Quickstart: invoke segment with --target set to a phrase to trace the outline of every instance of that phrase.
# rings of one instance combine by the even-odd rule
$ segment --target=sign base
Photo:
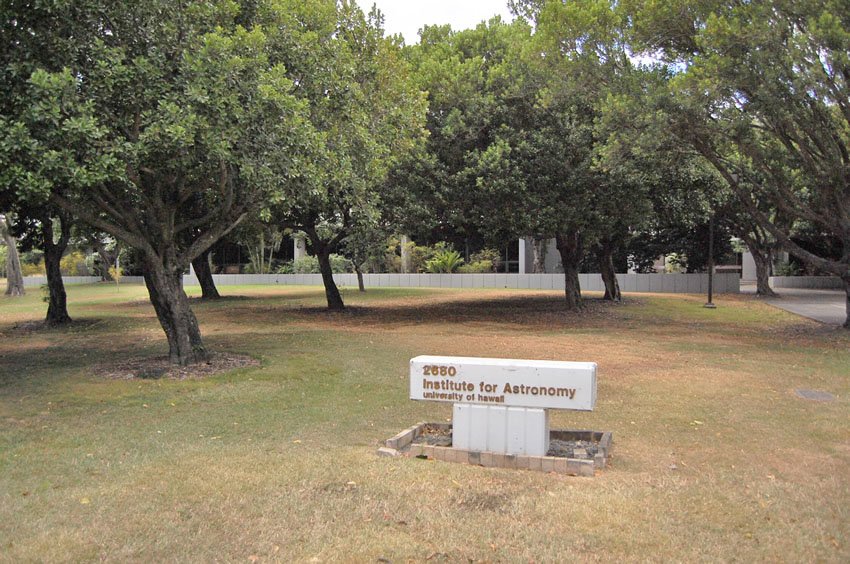
[[[485,451],[506,454],[545,456],[549,449],[549,419],[547,410],[539,408],[493,406],[465,403],[455,403],[453,407],[453,420],[452,443],[453,448],[475,451]]]

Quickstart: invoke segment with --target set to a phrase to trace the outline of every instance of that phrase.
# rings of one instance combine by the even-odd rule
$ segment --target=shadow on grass
[[[393,300],[391,302],[349,305],[342,311],[331,311],[324,307],[313,306],[301,307],[283,306],[275,309],[295,321],[322,322],[345,325],[401,326],[415,324],[452,324],[487,323],[524,328],[554,329],[568,327],[587,327],[617,319],[623,305],[638,303],[635,299],[619,304],[597,298],[585,298],[583,307],[577,311],[568,311],[563,298],[550,295],[471,298],[467,296],[456,298],[452,296],[440,295],[430,299],[418,299],[405,301]],[[256,315],[257,311],[250,309],[241,311],[242,315]],[[262,308],[267,313],[269,308]]]

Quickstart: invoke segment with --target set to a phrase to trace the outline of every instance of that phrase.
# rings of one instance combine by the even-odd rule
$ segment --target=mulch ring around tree
[[[259,366],[259,361],[246,355],[230,353],[216,352],[211,354],[208,361],[187,366],[179,366],[172,364],[167,356],[132,358],[115,362],[103,363],[94,366],[94,374],[105,379],[176,379],[176,380],[205,378],[240,368]]]

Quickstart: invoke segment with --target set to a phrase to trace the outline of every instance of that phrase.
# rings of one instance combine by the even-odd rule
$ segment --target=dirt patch
[[[629,298],[626,302],[616,303],[596,298],[585,298],[581,309],[577,311],[567,311],[562,296],[554,294],[506,294],[496,291],[476,293],[473,297],[467,294],[453,294],[392,300],[382,303],[349,306],[343,311],[331,311],[321,306],[290,308],[287,313],[297,323],[323,323],[337,327],[356,329],[394,330],[400,327],[415,325],[449,325],[492,324],[495,318],[502,329],[507,328],[525,329],[532,328],[554,330],[570,327],[594,326],[617,316],[625,305],[638,305],[640,300]]]
[[[43,320],[24,321],[16,323],[12,326],[11,331],[18,333],[29,333],[45,331],[58,332],[66,331],[73,332],[85,330],[102,322],[100,319],[87,319],[73,320],[69,323],[59,324],[48,323]]]
[[[259,361],[246,355],[227,353],[211,353],[209,361],[182,367],[171,364],[167,356],[130,358],[122,361],[98,364],[94,369],[95,375],[108,379],[159,379],[163,378],[180,380],[205,378],[236,369],[260,365]]]

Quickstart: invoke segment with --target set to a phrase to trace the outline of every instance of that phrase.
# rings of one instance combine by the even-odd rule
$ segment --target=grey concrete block
[[[590,460],[564,459],[565,467],[564,473],[572,475],[587,477],[592,477],[594,474],[594,462]]]

